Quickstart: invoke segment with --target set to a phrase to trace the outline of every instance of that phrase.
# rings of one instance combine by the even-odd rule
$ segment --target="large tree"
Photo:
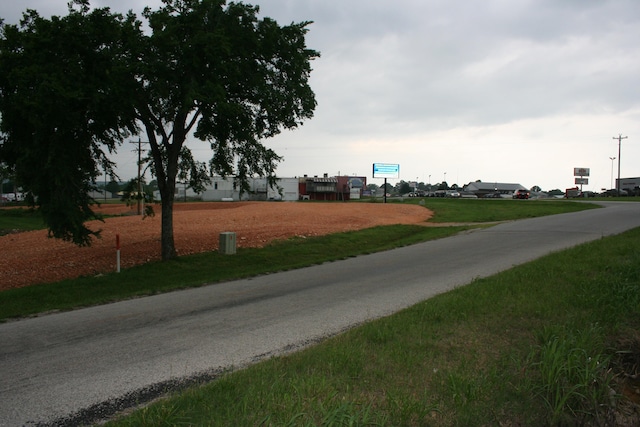
[[[0,160],[14,165],[21,184],[35,196],[34,201],[43,211],[52,235],[87,245],[95,232],[86,228],[83,222],[94,216],[88,191],[106,163],[108,156],[126,137],[142,133],[147,139],[162,201],[162,259],[176,257],[173,233],[173,207],[176,179],[187,180],[192,187],[198,187],[209,173],[236,176],[241,187],[247,189],[247,178],[257,175],[275,182],[275,168],[282,158],[264,145],[263,141],[312,117],[317,102],[308,82],[311,70],[310,61],[320,55],[304,45],[308,22],[280,26],[270,18],[258,19],[259,7],[220,0],[165,0],[158,10],[144,9],[145,27],[132,12],[125,16],[112,13],[108,8],[91,10],[87,0],[76,0],[67,17],[46,19],[29,10],[19,26],[3,25],[0,40],[0,105],[2,140]],[[191,136],[210,144],[213,156],[208,165],[195,161],[185,142]]]

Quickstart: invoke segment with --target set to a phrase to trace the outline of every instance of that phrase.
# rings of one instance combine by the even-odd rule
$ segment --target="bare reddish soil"
[[[300,236],[315,236],[367,228],[380,225],[421,223],[429,219],[432,214],[428,209],[414,205],[354,203],[242,202],[176,204],[174,214],[174,234],[177,253],[181,255],[217,250],[220,232],[235,232],[237,237],[237,247],[261,247],[274,240]],[[98,211],[105,214],[125,216],[106,218],[105,222],[95,221],[88,223],[89,229],[102,230],[101,235],[90,247],[78,247],[69,242],[48,238],[45,230],[18,233],[0,236],[0,290],[21,287],[39,283],[48,283],[64,279],[116,271],[116,235],[120,235],[121,255],[121,267],[125,268],[160,259],[160,237],[161,215],[156,206],[156,216],[143,219],[135,214],[137,209],[121,205],[103,205]]]

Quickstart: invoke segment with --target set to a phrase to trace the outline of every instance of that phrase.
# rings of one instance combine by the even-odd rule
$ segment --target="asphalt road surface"
[[[487,229],[468,232],[453,237],[318,266],[68,312],[0,324],[0,426],[45,425],[80,425],[90,423],[156,396],[167,390],[213,378],[225,369],[241,367],[267,357],[293,351],[366,321],[386,315],[453,288],[553,252],[640,226],[640,203],[612,203],[601,209],[504,223]]]

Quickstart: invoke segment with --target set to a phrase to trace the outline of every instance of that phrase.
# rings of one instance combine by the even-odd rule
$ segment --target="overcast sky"
[[[618,174],[618,135],[629,137],[622,140],[621,177],[640,177],[640,1],[632,0],[264,0],[247,3],[260,5],[261,15],[274,18],[281,24],[314,20],[307,37],[308,46],[321,52],[322,57],[314,61],[311,85],[319,102],[314,117],[297,130],[281,134],[265,143],[285,158],[277,170],[280,177],[330,174],[367,176],[368,182],[381,185],[384,181],[372,178],[372,163],[399,163],[401,180],[465,185],[472,181],[519,183],[529,188],[537,184],[545,190],[574,186],[573,168],[590,168],[589,184],[582,188],[594,191],[609,187]],[[7,23],[16,23],[26,8],[37,9],[42,16],[65,15],[67,0],[0,0],[0,15]],[[157,8],[160,0],[93,0],[92,7],[107,6],[122,13],[130,9],[139,14],[146,5]],[[136,155],[126,143],[118,156],[121,178],[128,179],[136,175]],[[207,143],[191,144],[197,157],[205,161],[210,154]]]

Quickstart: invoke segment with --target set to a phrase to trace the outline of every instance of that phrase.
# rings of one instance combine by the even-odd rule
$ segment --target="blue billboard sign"
[[[373,163],[373,178],[382,178],[399,179],[399,164],[379,163]]]

